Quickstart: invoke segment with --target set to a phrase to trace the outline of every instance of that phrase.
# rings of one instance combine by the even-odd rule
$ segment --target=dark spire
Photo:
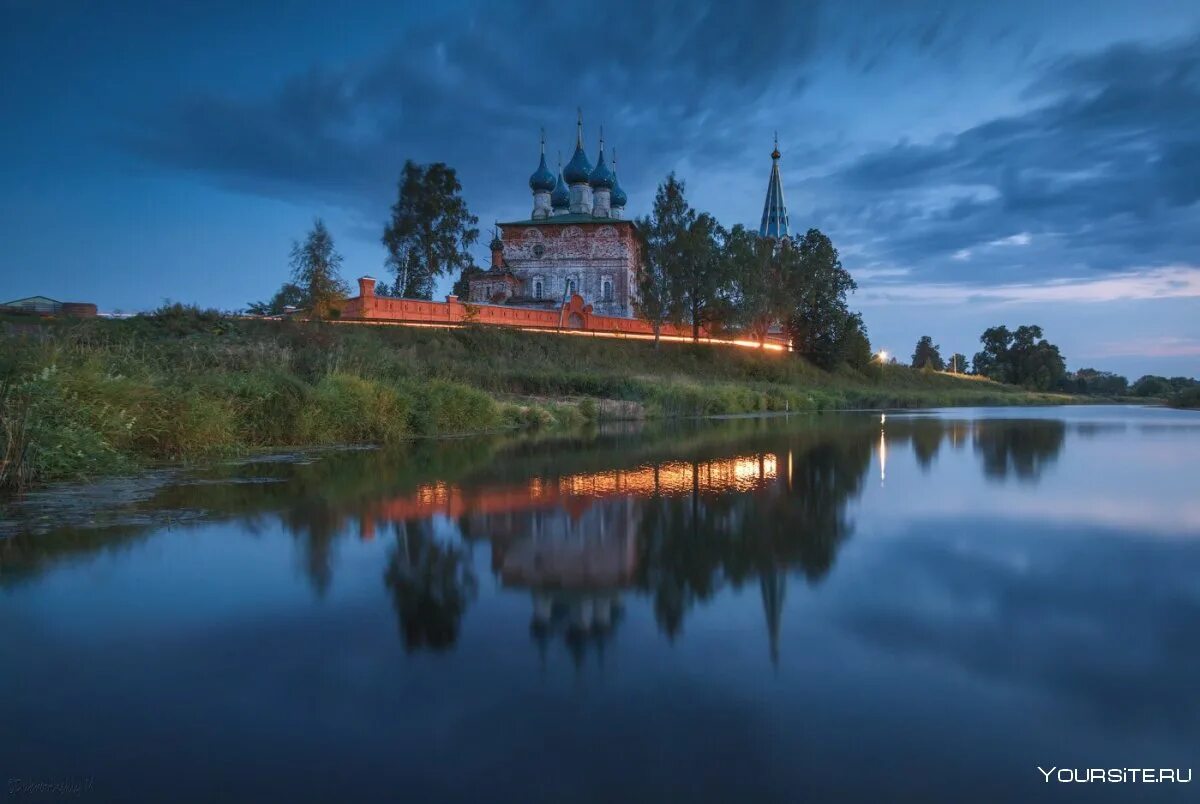
[[[783,605],[786,592],[786,574],[777,568],[773,567],[761,574],[760,581],[768,633],[770,654],[772,664],[777,666],[779,658],[779,633],[782,619]]]
[[[789,224],[786,206],[784,200],[782,185],[779,169],[779,161],[781,157],[778,147],[778,138],[776,133],[774,149],[771,154],[772,160],[772,165],[762,219],[760,227],[760,237],[780,240],[789,237]]]

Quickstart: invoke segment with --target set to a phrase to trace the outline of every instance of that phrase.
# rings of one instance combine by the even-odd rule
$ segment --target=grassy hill
[[[126,471],[156,460],[179,461],[265,448],[355,443],[391,443],[410,438],[503,429],[577,425],[600,419],[686,416],[853,408],[1028,404],[1066,401],[1069,397],[1031,393],[987,381],[896,367],[877,367],[870,375],[849,371],[826,373],[790,355],[737,348],[626,341],[476,327],[447,329],[245,320],[176,307],[134,319],[6,323],[0,342],[0,487]]]

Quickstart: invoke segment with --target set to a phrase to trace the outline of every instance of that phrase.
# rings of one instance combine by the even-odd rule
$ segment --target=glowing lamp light
[[[886,363],[890,354],[885,350],[881,350],[878,354],[878,357],[881,363]]]

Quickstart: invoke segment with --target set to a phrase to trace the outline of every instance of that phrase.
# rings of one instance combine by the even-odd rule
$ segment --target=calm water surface
[[[0,778],[83,784],[80,800],[753,801],[1197,800],[1199,785],[1047,785],[1036,767],[1192,768],[1200,756],[1200,414],[1158,409],[1096,408],[967,410],[723,421],[526,442],[484,439],[256,461],[34,497],[1,508],[0,567]]]

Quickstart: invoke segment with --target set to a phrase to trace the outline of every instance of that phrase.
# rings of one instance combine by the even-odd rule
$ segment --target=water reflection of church
[[[623,592],[634,585],[638,559],[634,499],[626,497],[604,500],[573,511],[565,508],[535,509],[467,518],[469,531],[486,533],[492,547],[492,569],[505,587],[528,589],[532,596],[533,613],[530,631],[543,653],[553,638],[563,639],[578,662],[590,645],[602,649],[621,615]]]
[[[620,624],[624,602],[632,593],[649,600],[660,630],[672,640],[681,632],[688,612],[728,589],[759,588],[772,660],[777,657],[784,602],[789,584],[797,575],[810,585],[827,576],[840,548],[853,531],[847,504],[860,494],[874,455],[882,484],[890,450],[904,447],[923,471],[933,464],[943,443],[958,451],[972,445],[990,482],[1034,482],[1062,446],[1063,426],[1060,422],[946,421],[922,417],[871,418],[855,417],[790,434],[765,435],[740,455],[715,457],[708,447],[684,447],[693,458],[650,461],[625,468],[550,474],[542,455],[523,474],[519,460],[503,470],[517,481],[433,482],[358,509],[362,537],[371,538],[377,525],[389,523],[398,534],[386,574],[407,647],[441,649],[453,644],[476,585],[470,545],[487,542],[492,571],[502,587],[530,595],[531,629],[540,646],[564,639],[578,659],[592,646],[600,648]],[[327,585],[329,537],[337,531],[336,517],[308,540],[314,585]],[[434,535],[438,519],[455,525],[454,539]],[[577,463],[585,456],[556,457],[552,465]]]
[[[552,640],[562,639],[578,662],[591,647],[601,651],[621,618],[625,593],[661,582],[668,574],[644,561],[655,549],[648,542],[664,542],[652,523],[668,528],[670,512],[655,509],[665,501],[686,501],[695,512],[712,510],[711,522],[731,531],[741,526],[734,510],[714,504],[718,498],[749,492],[759,496],[784,493],[791,477],[791,454],[782,463],[775,453],[760,453],[718,459],[662,462],[622,469],[534,478],[518,484],[472,487],[438,483],[420,487],[412,495],[387,501],[372,512],[371,519],[422,520],[440,514],[457,521],[466,540],[486,540],[491,546],[491,569],[505,588],[527,590],[532,600],[531,633],[543,652]],[[777,656],[777,641],[786,581],[784,570],[763,566],[761,584],[772,657]],[[671,633],[678,625],[665,625]]]

